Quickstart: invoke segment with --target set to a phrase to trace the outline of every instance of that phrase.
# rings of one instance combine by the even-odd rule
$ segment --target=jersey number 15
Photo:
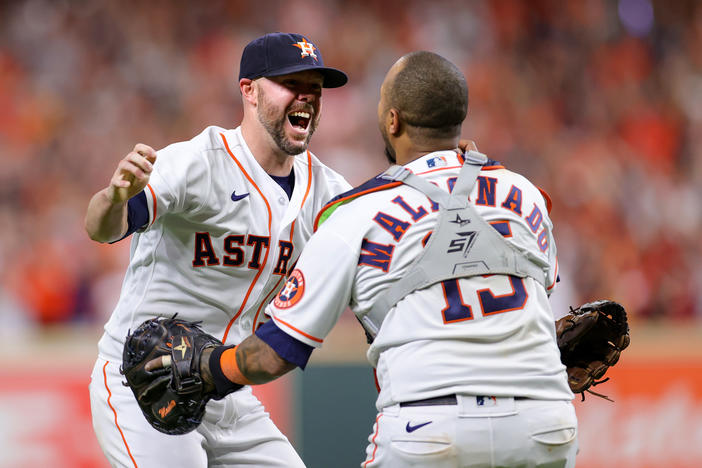
[[[525,305],[528,297],[522,277],[508,276],[513,292],[502,295],[494,295],[492,291],[488,288],[482,289],[476,291],[481,307],[481,312],[483,316],[493,315],[499,313],[522,309]],[[452,279],[441,282],[442,287],[446,303],[446,307],[441,311],[443,317],[444,323],[454,323],[473,319],[473,311],[470,305],[465,304],[459,288],[458,279]]]

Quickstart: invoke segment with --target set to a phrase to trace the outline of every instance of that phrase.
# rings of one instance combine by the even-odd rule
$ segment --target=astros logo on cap
[[[311,43],[307,42],[304,37],[301,42],[293,43],[292,45],[301,49],[301,57],[310,56],[316,60],[317,60],[317,56],[315,53],[316,47]]]
[[[304,291],[305,281],[301,271],[295,268],[291,273],[284,287],[275,299],[273,304],[278,308],[283,309],[291,307],[297,303],[303,297]]]

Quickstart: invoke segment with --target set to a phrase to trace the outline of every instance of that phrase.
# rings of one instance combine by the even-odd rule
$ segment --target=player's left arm
[[[228,385],[227,381],[218,382],[223,376],[230,382],[242,385],[263,384],[272,381],[294,369],[297,365],[288,361],[282,357],[269,345],[253,333],[238,345],[234,347],[224,346],[210,348],[203,353],[201,360],[201,367],[205,382],[217,386]]]
[[[297,267],[286,285],[295,285],[294,293],[285,293],[286,287],[265,312],[273,318],[235,347],[216,347],[200,366],[207,367],[206,378],[210,375],[219,393],[228,391],[229,386],[237,384],[241,385],[262,384],[278,378],[296,367],[304,369],[314,348],[321,346],[323,339],[336,323],[350,299],[353,279],[358,261],[358,250],[349,248],[344,238],[337,234],[338,227],[325,224],[311,238],[300,257]],[[319,261],[334,257],[335,262]]]
[[[272,381],[299,366],[281,357],[271,346],[253,333],[237,346],[209,346],[202,351],[199,362],[199,371],[206,393],[213,393],[221,397],[246,385],[263,384]],[[148,362],[145,366],[145,370],[152,373],[164,368],[171,366],[171,357],[167,355],[165,360],[160,356]]]
[[[296,367],[304,369],[314,348],[319,347],[338,320],[351,298],[351,291],[358,261],[363,230],[353,232],[355,225],[333,215],[310,239],[300,257],[296,269],[291,273],[286,286],[265,311],[271,318],[237,346],[214,346],[201,352],[199,363],[199,369],[207,391],[222,396],[238,389],[241,385],[262,384],[278,378]],[[146,366],[149,372],[171,365],[168,359],[156,358]],[[334,215],[344,214],[339,210]],[[327,260],[334,257],[333,263]]]

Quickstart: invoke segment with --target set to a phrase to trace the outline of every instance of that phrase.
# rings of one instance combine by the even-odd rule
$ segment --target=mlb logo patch
[[[427,163],[428,168],[430,168],[443,167],[447,165],[446,159],[442,156],[436,156],[426,161],[428,162]]]
[[[496,406],[497,402],[496,397],[492,396],[476,396],[476,402],[477,406],[488,407]]]

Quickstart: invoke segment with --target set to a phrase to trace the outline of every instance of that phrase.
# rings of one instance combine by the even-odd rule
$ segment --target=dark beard
[[[396,159],[395,155],[394,150],[392,150],[390,146],[386,145],[384,153],[387,159],[390,164],[396,164]]]
[[[309,122],[309,132],[304,142],[291,141],[286,137],[284,129],[287,117],[287,112],[284,114],[282,119],[277,119],[273,108],[265,100],[262,95],[259,95],[258,104],[259,108],[258,117],[259,120],[281,151],[292,156],[302,153],[307,149],[310,140],[316,128],[318,121],[318,116]]]
[[[280,150],[289,155],[293,156],[301,153],[306,150],[313,132],[311,128],[306,140],[301,143],[291,141],[285,136],[284,127],[285,121],[283,120],[272,122],[262,119],[259,113],[259,119]]]
[[[385,148],[384,153],[387,159],[390,164],[396,164],[396,152],[392,147],[386,134],[383,128],[381,128],[380,131],[382,137],[385,144]]]

